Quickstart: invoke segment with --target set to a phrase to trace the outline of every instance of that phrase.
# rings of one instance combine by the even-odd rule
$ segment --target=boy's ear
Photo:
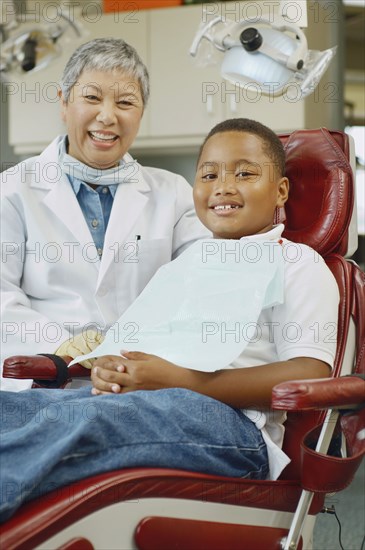
[[[278,193],[277,202],[276,206],[279,207],[284,205],[288,199],[289,191],[289,181],[287,177],[283,177],[279,180],[278,185]]]

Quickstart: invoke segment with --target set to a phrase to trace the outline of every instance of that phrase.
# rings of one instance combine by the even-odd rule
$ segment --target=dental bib
[[[66,151],[66,136],[61,142],[59,148],[59,157],[58,162],[63,172],[72,178],[76,178],[84,182],[95,185],[107,186],[114,185],[124,182],[133,182],[132,176],[136,174],[136,162],[128,155],[116,166],[112,168],[103,170],[94,168],[83,163],[70,155]]]
[[[284,302],[284,262],[281,245],[277,241],[243,238],[239,240],[206,239],[195,242],[176,259],[160,268],[139,296],[108,331],[102,344],[89,354],[75,358],[70,365],[82,360],[108,355],[120,355],[121,350],[139,351],[159,356],[180,366],[196,370],[210,372],[226,367],[239,356],[256,333],[257,321],[262,310]]]

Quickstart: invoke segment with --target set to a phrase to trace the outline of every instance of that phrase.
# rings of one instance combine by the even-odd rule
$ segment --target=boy
[[[272,227],[275,209],[284,205],[288,196],[288,179],[284,176],[285,158],[281,142],[273,132],[261,124],[245,119],[235,119],[218,124],[210,133],[201,147],[194,189],[194,201],[198,218],[212,231],[214,239],[247,240],[252,243],[272,244],[283,249],[284,271],[281,279],[279,258],[275,275],[268,277],[260,293],[265,296],[274,281],[279,297],[282,289],[283,298],[267,304],[252,321],[260,331],[259,337],[251,337],[243,351],[228,365],[223,361],[220,369],[210,372],[175,364],[163,358],[138,351],[123,352],[123,357],[109,356],[97,359],[92,370],[93,398],[87,388],[67,392],[38,390],[11,398],[12,412],[4,421],[5,433],[2,440],[5,467],[3,473],[4,483],[12,479],[18,488],[1,505],[2,520],[8,518],[21,501],[87,476],[118,468],[145,466],[178,468],[222,475],[263,479],[268,476],[276,479],[289,460],[281,450],[284,417],[281,413],[265,414],[270,405],[272,386],[286,380],[327,377],[333,364],[336,342],[326,342],[324,331],[326,323],[337,321],[338,291],[334,279],[322,260],[308,247],[297,244],[295,262],[284,254],[290,243],[281,238],[283,225]],[[51,422],[43,413],[51,403],[57,410],[57,422]],[[24,429],[33,445],[25,444],[20,436]],[[93,422],[84,413],[93,406]],[[227,304],[234,306],[235,288]],[[316,323],[320,333],[314,336],[312,323]],[[260,265],[258,261],[257,282],[259,286]],[[243,261],[242,270],[250,263]],[[227,281],[223,270],[221,280]]]

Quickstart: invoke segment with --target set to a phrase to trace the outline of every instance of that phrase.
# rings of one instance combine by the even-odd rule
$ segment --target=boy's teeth
[[[91,136],[94,138],[104,141],[110,141],[116,139],[116,136],[112,135],[107,135],[96,132],[90,132]]]
[[[221,210],[230,209],[234,209],[238,208],[238,205],[218,205],[213,208],[216,210]]]

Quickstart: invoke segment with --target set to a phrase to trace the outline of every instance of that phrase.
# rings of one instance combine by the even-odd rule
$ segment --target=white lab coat
[[[209,234],[196,217],[193,205],[191,187],[182,177],[164,170],[139,166],[132,183],[120,183],[116,193],[106,234],[103,255],[100,261],[90,232],[68,178],[61,173],[57,162],[59,138],[56,138],[41,155],[22,162],[2,174],[1,230],[2,250],[1,265],[2,359],[12,355],[25,355],[41,353],[53,353],[64,340],[88,328],[108,329],[139,294],[160,266],[174,258],[195,240]],[[2,389],[20,390],[30,387],[31,382],[2,379]],[[130,330],[138,348],[137,327],[130,326]],[[128,154],[124,160],[131,161]]]

